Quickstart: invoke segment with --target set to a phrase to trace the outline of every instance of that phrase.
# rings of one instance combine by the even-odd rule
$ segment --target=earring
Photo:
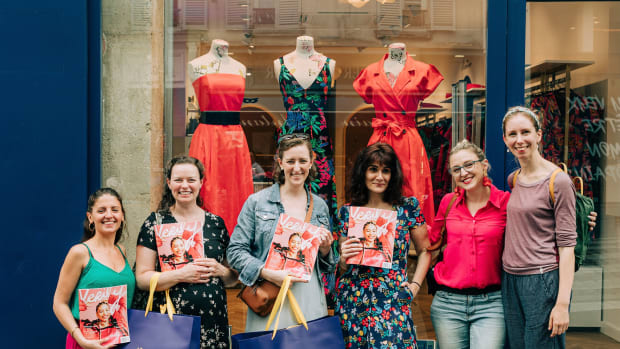
[[[492,183],[490,178],[488,177],[486,173],[485,172],[482,183],[484,187],[485,186],[490,187]]]
[[[94,222],[91,222],[89,225],[89,230],[92,232],[94,232],[94,228],[95,228]]]

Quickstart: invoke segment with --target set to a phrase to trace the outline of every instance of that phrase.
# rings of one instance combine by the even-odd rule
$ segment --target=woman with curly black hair
[[[401,197],[403,176],[399,161],[391,146],[384,143],[376,143],[362,150],[355,161],[350,192],[352,201],[340,209],[337,222],[340,239],[341,262],[340,267],[344,271],[337,284],[336,313],[340,316],[344,337],[348,348],[416,348],[416,337],[411,314],[410,304],[418,291],[430,264],[430,255],[425,249],[429,244],[425,222],[416,197]],[[376,233],[373,238],[372,225],[367,223],[367,230],[364,240],[348,236],[350,210],[354,206],[396,211],[397,215],[392,266],[390,269],[353,264],[344,264],[346,260],[369,248],[371,243],[375,247]],[[410,240],[414,243],[418,256],[418,263],[412,282],[407,281],[407,259]]]

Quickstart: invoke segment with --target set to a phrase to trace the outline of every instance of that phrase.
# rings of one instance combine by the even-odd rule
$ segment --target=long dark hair
[[[118,243],[120,240],[125,227],[125,212],[121,197],[119,193],[115,190],[109,187],[105,187],[99,189],[90,195],[88,199],[87,206],[87,212],[92,213],[93,207],[99,198],[104,195],[110,195],[114,197],[119,201],[123,215],[123,220],[120,225],[120,226],[115,235],[114,244]],[[87,216],[83,223],[83,235],[81,241],[82,243],[92,238],[95,234],[95,230],[90,228],[90,222]]]
[[[189,164],[193,165],[198,169],[200,180],[203,180],[204,176],[204,167],[202,163],[196,158],[184,155],[177,155],[170,160],[167,165],[165,169],[165,177],[167,180],[171,180],[171,171],[175,165],[184,164]],[[168,185],[164,182],[164,188],[163,192],[162,197],[158,206],[158,211],[168,211],[176,202]],[[203,204],[202,198],[197,194],[196,200],[196,204],[201,207]]]
[[[351,195],[351,204],[357,206],[362,206],[368,203],[369,197],[368,189],[366,186],[366,171],[372,164],[377,163],[390,168],[391,172],[390,180],[383,196],[384,201],[391,204],[397,204],[401,203],[402,188],[403,182],[403,175],[399,160],[391,146],[385,143],[375,143],[365,148],[358,154],[352,170],[349,191]]]
[[[283,154],[288,150],[299,145],[305,145],[308,149],[311,160],[313,156],[313,151],[312,146],[309,140],[305,138],[287,138],[280,140],[278,148],[276,154],[276,158],[274,163],[274,167],[273,174],[274,181],[280,184],[284,184],[285,180],[285,175],[283,169],[281,168],[277,159],[283,160]],[[318,171],[315,161],[313,161],[308,176],[305,181],[306,184],[308,184],[316,178]]]

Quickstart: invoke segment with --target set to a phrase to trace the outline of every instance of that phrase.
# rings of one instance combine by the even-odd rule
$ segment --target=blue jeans
[[[500,349],[504,347],[505,335],[505,327],[501,292],[497,291],[479,295],[462,295],[439,290],[435,295],[431,307],[431,319],[436,333],[439,349],[471,348],[482,349]]]
[[[559,271],[557,269],[546,273],[529,275],[516,275],[503,272],[502,283],[502,292],[507,333],[507,340],[512,348],[535,349],[539,348],[552,349],[565,349],[565,334],[550,338],[551,332],[548,328],[550,313],[556,302],[559,284]]]

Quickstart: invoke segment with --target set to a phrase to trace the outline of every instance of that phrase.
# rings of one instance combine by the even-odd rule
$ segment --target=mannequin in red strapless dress
[[[434,217],[434,208],[431,173],[425,148],[416,127],[415,118],[419,103],[432,94],[444,78],[433,65],[414,60],[406,53],[404,44],[391,44],[388,53],[381,60],[370,65],[360,72],[352,85],[365,102],[374,105],[376,115],[372,123],[374,129],[370,139],[368,145],[380,142],[386,143],[393,147],[400,161],[404,175],[403,190],[402,196],[415,196],[420,203],[421,209],[428,225],[432,225]],[[398,71],[392,67],[398,67],[399,61],[402,70]]]
[[[242,106],[245,87],[245,66],[228,56],[228,43],[217,39],[212,42],[210,52],[189,62],[189,70],[192,83],[201,112],[201,122],[193,134],[188,155],[200,160],[205,168],[205,175],[200,194],[204,209],[223,218],[229,233],[232,234],[239,213],[247,197],[253,193],[252,166],[247,141],[239,120],[239,112]]]

